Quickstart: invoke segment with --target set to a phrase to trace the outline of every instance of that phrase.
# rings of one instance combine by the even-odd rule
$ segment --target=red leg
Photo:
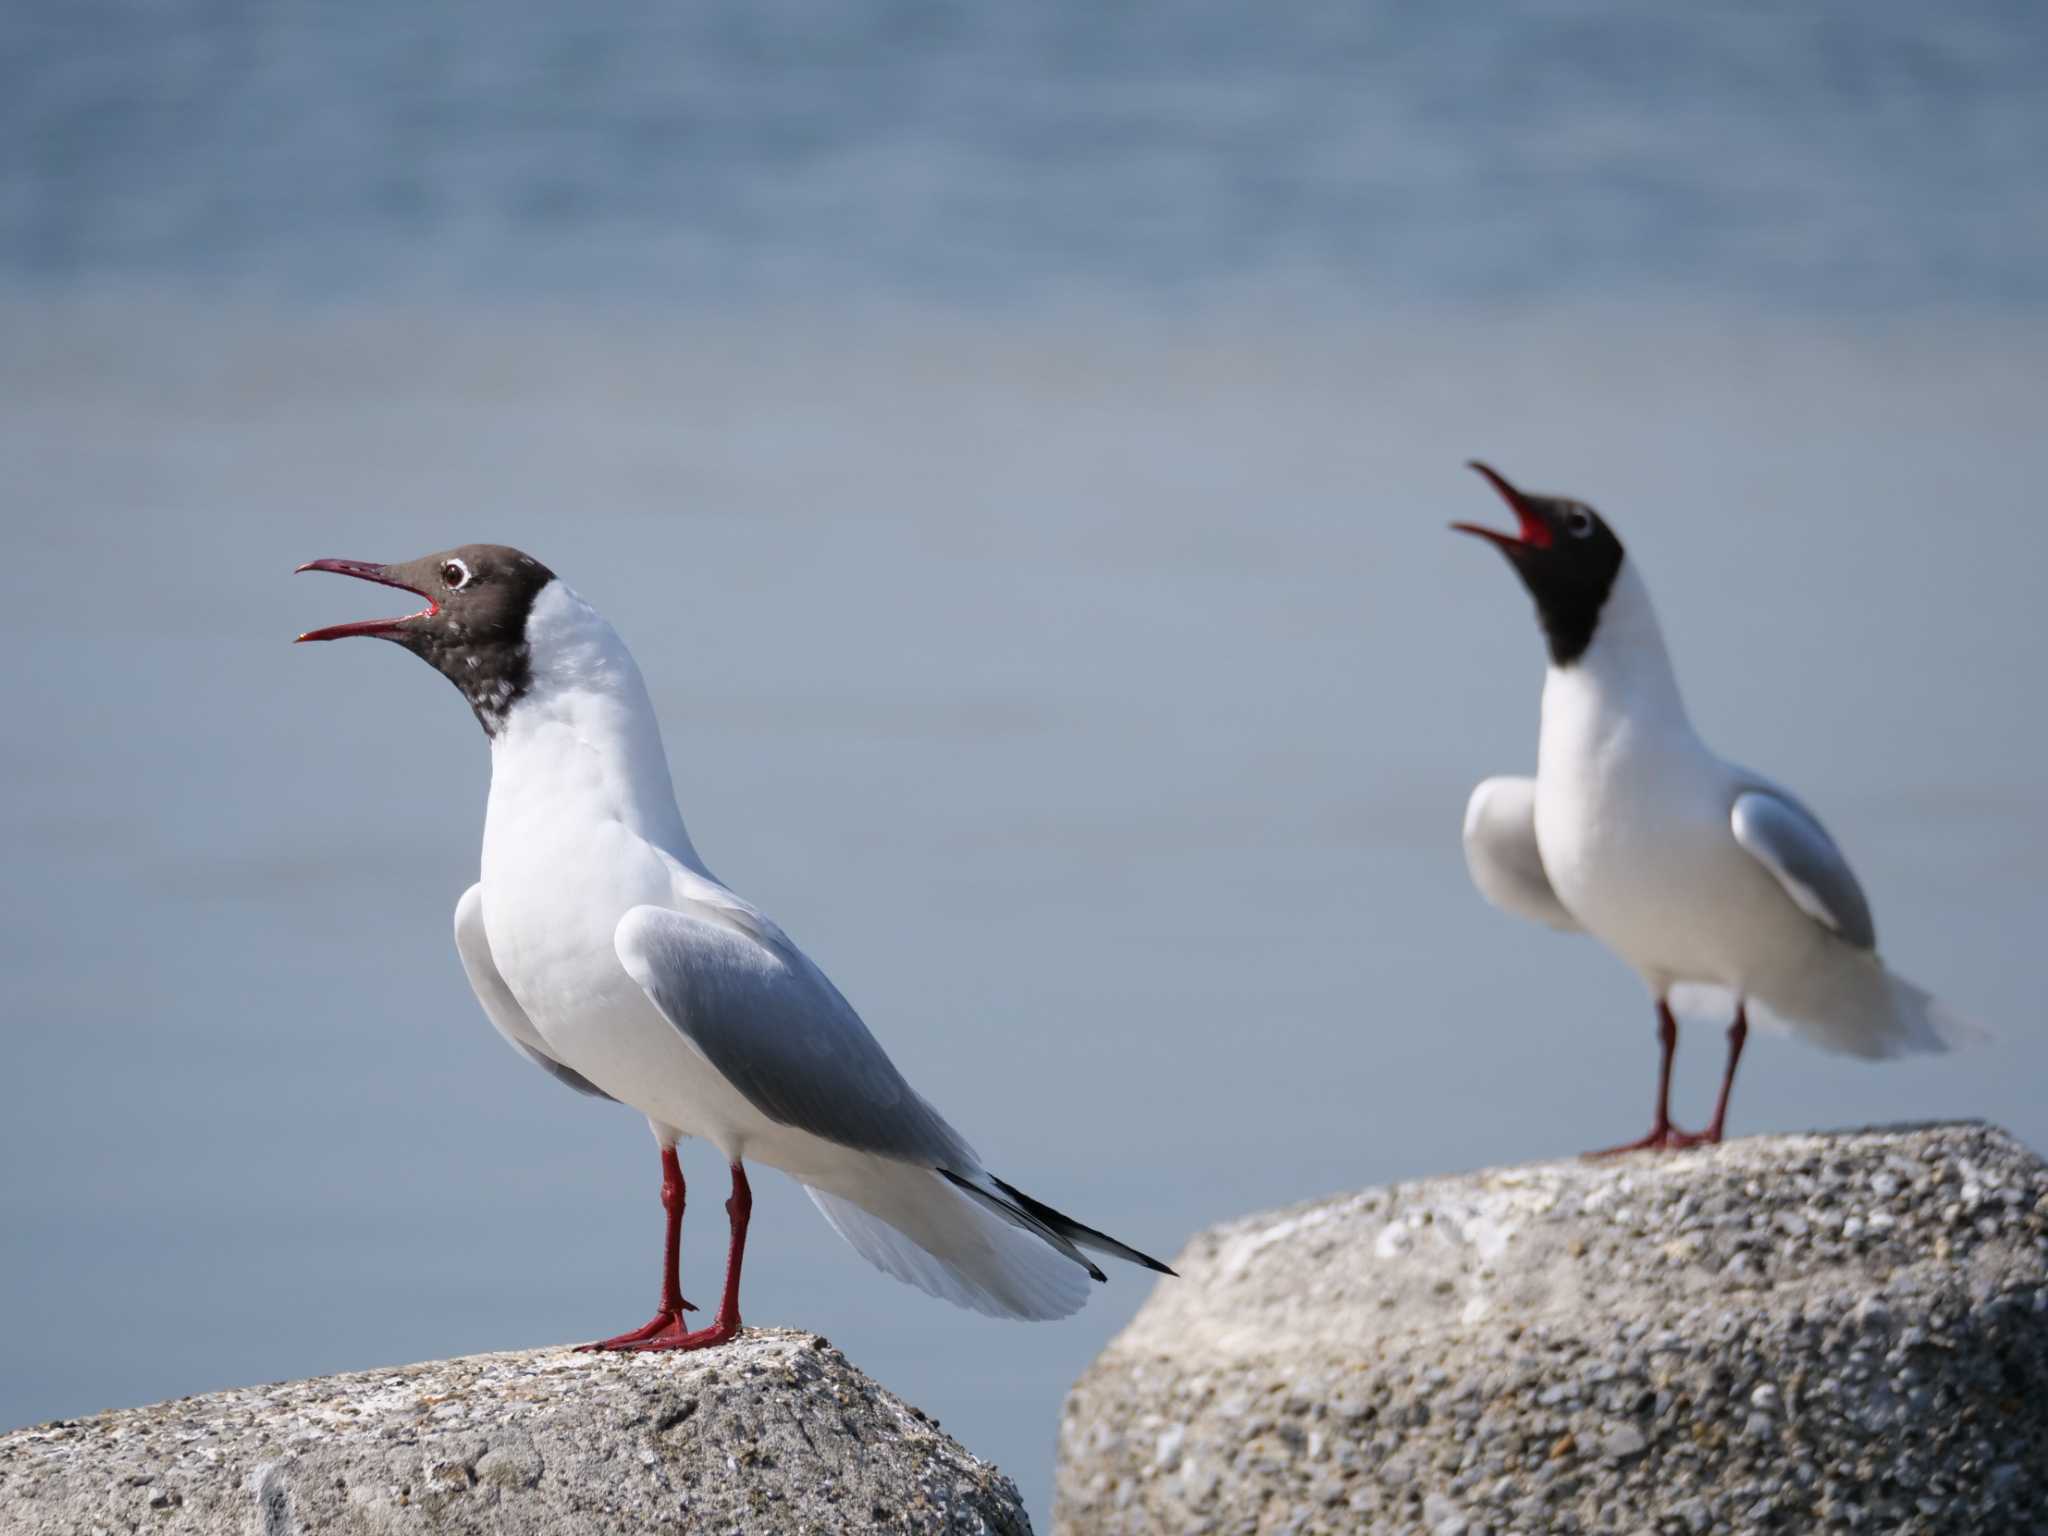
[[[679,1278],[680,1234],[686,1199],[686,1187],[673,1145],[662,1149],[663,1179],[661,1197],[666,1219],[664,1270],[659,1308],[654,1318],[641,1327],[621,1335],[578,1347],[585,1352],[621,1349],[654,1336],[678,1324],[682,1311],[696,1309],[681,1296]]]
[[[1712,1121],[1703,1133],[1685,1138],[1681,1145],[1718,1144],[1722,1141],[1727,1111],[1733,1083],[1748,1031],[1746,1016],[1746,999],[1739,999],[1735,1018],[1728,1030],[1728,1054],[1724,1075]]]
[[[721,1303],[713,1323],[695,1332],[682,1329],[680,1320],[662,1332],[624,1347],[644,1352],[694,1350],[720,1345],[738,1336],[742,1326],[737,1303],[746,1235],[751,1212],[751,1191],[742,1166],[736,1161],[731,1166],[732,1192],[726,1204],[730,1225],[730,1242],[725,1283]]]
[[[1657,1004],[1658,1020],[1658,1038],[1661,1049],[1658,1094],[1653,1126],[1649,1133],[1635,1141],[1589,1153],[1588,1157],[1599,1158],[1640,1150],[1662,1150],[1688,1145],[1695,1139],[1673,1125],[1669,1116],[1670,1083],[1677,1037],[1677,1027],[1666,1000],[1660,997]]]

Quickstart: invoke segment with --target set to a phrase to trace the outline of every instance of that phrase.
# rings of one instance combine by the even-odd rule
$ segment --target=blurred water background
[[[999,1173],[1162,1254],[1200,1223],[1365,1182],[1577,1151],[1643,1130],[1655,1063],[1648,1006],[1617,961],[1490,911],[1467,885],[1456,834],[1470,784],[1533,763],[1540,646],[1502,562],[1442,524],[1503,515],[1462,459],[1594,502],[1644,564],[1700,725],[1719,747],[1799,787],[1852,853],[1892,960],[2000,1036],[1973,1055],[1871,1067],[1763,1039],[1735,1098],[1742,1132],[1973,1114],[2048,1146],[2036,958],[2045,920],[2043,383],[2048,383],[2048,21],[2028,4],[1624,7],[1227,6],[113,4],[18,0],[0,12],[0,805],[7,1067],[0,1075],[0,1424],[254,1381],[597,1335],[640,1321],[655,1288],[657,1165],[637,1119],[569,1096],[502,1047],[472,1003],[447,937],[453,899],[474,876],[488,754],[459,699],[395,647],[289,648],[297,630],[387,610],[366,587],[286,574],[314,555],[393,559],[476,538],[531,548],[615,619],[651,679],[695,840],[722,877],[781,917]],[[746,1316],[814,1328],[1019,1479],[1044,1525],[1059,1397],[1147,1290],[1123,1270],[1078,1320],[1033,1328],[958,1314],[864,1268],[782,1178],[759,1179]],[[700,1295],[717,1274],[723,1175],[696,1147],[685,1267]],[[1703,1017],[1681,1048],[1682,1119],[1705,1118],[1723,1020]]]

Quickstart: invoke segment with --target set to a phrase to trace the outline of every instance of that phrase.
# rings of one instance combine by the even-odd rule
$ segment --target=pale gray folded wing
[[[627,912],[615,929],[615,948],[623,965],[666,1017],[742,1095],[768,1118],[843,1146],[934,1167],[978,1172],[981,1164],[970,1146],[911,1088],[844,997],[776,925],[750,908],[692,901],[681,910],[644,905]]]
[[[1757,785],[1738,795],[1731,810],[1731,828],[1738,844],[1768,870],[1799,908],[1854,946],[1868,951],[1876,948],[1874,922],[1862,890],[1842,853],[1816,817],[1790,794],[1774,786]]]
[[[1580,925],[1558,898],[1544,869],[1534,826],[1535,780],[1525,777],[1503,776],[1487,779],[1475,788],[1468,802],[1463,829],[1463,843],[1469,871],[1476,886],[1489,902],[1504,910],[1562,931],[1579,931]]]
[[[454,918],[455,941],[465,973],[487,1017],[510,1045],[559,1081],[578,1092],[609,1100],[613,1098],[575,1071],[549,1055],[544,1042],[505,983],[492,956],[484,926],[480,885],[472,885],[458,901]]]

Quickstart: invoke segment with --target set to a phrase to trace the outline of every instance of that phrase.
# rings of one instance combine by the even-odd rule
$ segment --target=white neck
[[[1569,666],[1550,665],[1542,698],[1545,742],[1555,731],[1601,731],[1606,724],[1626,721],[1632,728],[1678,735],[1696,741],[1646,585],[1638,575],[1633,561],[1624,557],[1588,648]]]
[[[675,801],[673,782],[654,709],[637,665],[613,626],[558,578],[536,596],[525,627],[531,666],[530,688],[511,708],[492,743],[494,807],[505,781],[548,779],[565,815],[609,817],[698,872],[707,874],[689,839]]]

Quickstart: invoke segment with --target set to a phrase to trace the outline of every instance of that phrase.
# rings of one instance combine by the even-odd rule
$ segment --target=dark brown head
[[[1589,645],[1624,558],[1624,547],[1598,514],[1582,502],[1566,498],[1525,494],[1488,466],[1475,460],[1470,466],[1489,481],[1516,515],[1519,533],[1509,534],[1468,523],[1452,523],[1453,529],[1487,539],[1502,551],[1533,597],[1554,664],[1563,667],[1575,662]]]
[[[317,559],[297,568],[343,574],[409,591],[427,600],[425,609],[398,618],[347,623],[309,631],[297,637],[300,643],[367,635],[397,642],[435,667],[464,693],[487,734],[495,735],[507,711],[526,691],[532,677],[526,635],[528,617],[537,595],[554,579],[553,573],[530,556],[506,546],[470,544],[392,566],[341,559]]]

